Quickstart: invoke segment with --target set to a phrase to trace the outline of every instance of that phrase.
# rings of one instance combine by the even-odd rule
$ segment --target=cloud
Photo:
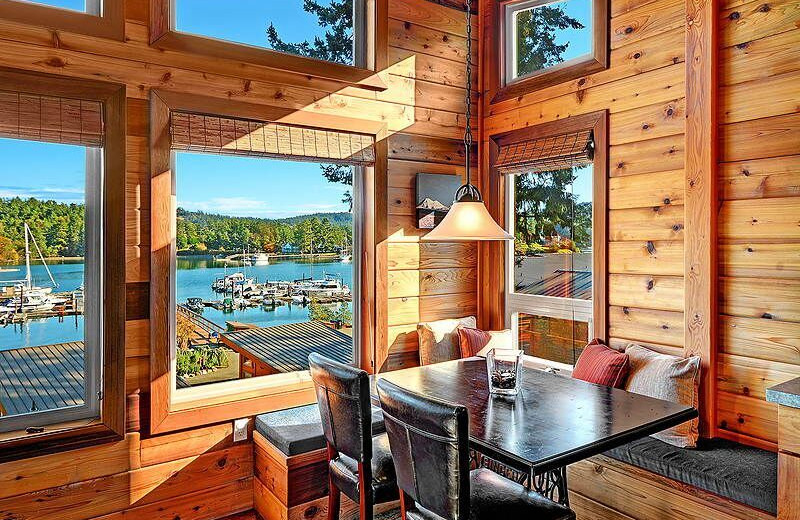
[[[283,218],[300,215],[324,212],[333,212],[346,211],[350,208],[341,203],[331,204],[322,204],[316,203],[287,206],[278,206],[263,200],[241,197],[218,197],[203,201],[178,201],[178,206],[189,211],[200,211],[233,216],[271,218]]]
[[[55,200],[60,202],[83,203],[85,198],[85,192],[83,188],[76,188],[49,186],[35,187],[13,186],[0,186],[0,198],[12,198],[16,197],[25,198],[34,198],[42,200]]]

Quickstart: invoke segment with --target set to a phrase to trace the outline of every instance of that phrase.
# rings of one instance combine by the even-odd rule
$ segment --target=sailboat
[[[52,310],[56,305],[65,303],[67,299],[51,296],[52,290],[58,286],[27,223],[24,225],[25,245],[25,256],[26,274],[23,280],[13,281],[13,297],[6,300],[0,305],[0,312],[12,312],[19,311],[24,312]],[[46,271],[50,281],[51,287],[40,287],[33,284],[31,268],[31,243],[32,243]]]

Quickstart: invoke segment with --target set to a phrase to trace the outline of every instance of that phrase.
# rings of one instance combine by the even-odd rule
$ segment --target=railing
[[[225,332],[225,329],[217,324],[205,318],[201,315],[189,309],[183,305],[179,304],[177,307],[178,314],[190,320],[194,326],[203,330],[208,334]]]

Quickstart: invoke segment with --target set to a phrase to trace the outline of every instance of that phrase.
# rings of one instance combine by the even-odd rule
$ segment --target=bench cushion
[[[318,406],[314,404],[308,405],[257,415],[254,428],[273,445],[288,456],[309,452],[326,447]],[[378,407],[372,407],[372,424],[373,434],[385,432],[382,413]]]
[[[777,455],[772,452],[721,439],[700,439],[697,449],[681,449],[650,437],[646,437],[606,452],[607,456],[642,468],[658,474],[773,514],[777,511]]]

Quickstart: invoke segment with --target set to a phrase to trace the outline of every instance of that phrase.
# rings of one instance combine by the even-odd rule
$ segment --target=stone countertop
[[[766,391],[766,400],[772,402],[782,405],[796,408],[800,408],[800,377],[793,379],[769,388]]]

